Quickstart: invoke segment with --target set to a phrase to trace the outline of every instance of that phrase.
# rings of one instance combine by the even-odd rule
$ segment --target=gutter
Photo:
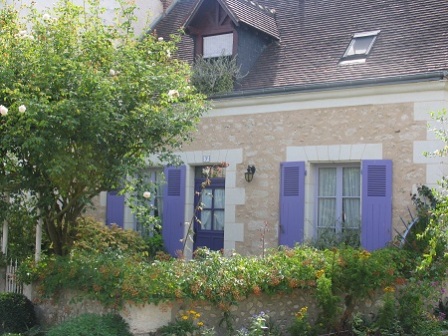
[[[239,98],[263,95],[284,94],[302,92],[310,92],[336,90],[340,89],[366,87],[367,86],[386,85],[412,83],[427,81],[448,80],[448,70],[442,70],[423,73],[390,77],[344,81],[340,81],[329,83],[308,84],[266,88],[250,90],[235,91],[225,94],[211,96],[210,99],[218,99]]]

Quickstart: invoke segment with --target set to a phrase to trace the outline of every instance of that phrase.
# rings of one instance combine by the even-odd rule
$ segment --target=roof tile
[[[391,78],[424,73],[431,71],[448,71],[448,22],[446,18],[448,11],[448,1],[432,0],[413,1],[409,0],[337,0],[256,0],[264,8],[275,8],[275,23],[281,40],[270,44],[264,51],[248,74],[242,81],[237,91],[245,91],[296,86],[325,85],[338,82],[351,83],[358,81]],[[361,64],[340,65],[339,62],[354,33],[359,33],[375,30],[381,31],[365,63]],[[251,4],[252,12],[242,10],[249,8],[245,0],[224,0],[241,21],[266,32],[270,29],[272,16],[265,11],[266,23],[260,20],[253,22],[255,10],[259,18],[264,10]],[[157,31],[163,36],[178,29],[195,0],[178,0],[176,6],[157,25]],[[185,35],[179,50],[179,57],[191,61],[193,57],[193,40]]]

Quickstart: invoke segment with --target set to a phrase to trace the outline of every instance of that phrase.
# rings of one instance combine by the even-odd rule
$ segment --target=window
[[[373,250],[385,247],[392,238],[392,160],[363,160],[358,164],[341,164],[327,165],[321,164],[314,166],[313,173],[314,178],[312,182],[314,192],[312,201],[307,203],[306,212],[311,215],[305,218],[305,195],[308,191],[313,192],[307,185],[307,177],[305,161],[281,162],[280,169],[279,239],[279,244],[291,247],[312,238],[316,238],[319,232],[322,244],[327,246],[345,242],[355,246],[359,245],[368,250]],[[323,238],[330,239],[326,243]],[[305,235],[305,222],[307,227]]]
[[[137,214],[134,213],[134,229],[143,236],[152,236],[154,228],[158,231],[161,224],[163,211],[163,199],[162,190],[164,183],[162,173],[162,169],[151,169],[142,179],[139,192],[150,192],[150,198],[137,205],[143,207],[139,210],[137,209]]]
[[[223,56],[233,56],[233,33],[229,33],[227,34],[223,34],[203,37],[203,58],[211,58]]]
[[[224,230],[224,219],[225,197],[225,189],[222,187],[215,186],[217,187],[206,188],[202,190],[202,210],[200,214],[201,220],[201,230],[215,230],[220,231]]]
[[[369,54],[376,39],[380,31],[376,31],[362,33],[358,33],[354,34],[344,54],[340,63],[344,64],[351,63],[364,63],[368,54]]]
[[[317,189],[316,212],[316,236],[318,244],[331,245],[335,243],[345,243],[354,246],[359,246],[360,242],[361,204],[361,178],[359,165],[340,165],[336,166],[317,166]]]

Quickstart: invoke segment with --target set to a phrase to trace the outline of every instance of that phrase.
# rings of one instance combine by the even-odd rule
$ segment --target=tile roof
[[[428,73],[434,71],[448,71],[448,1],[434,0],[356,0],[256,0],[259,4],[275,11],[275,18],[281,40],[270,44],[264,51],[236,91],[246,92],[276,88],[301,87],[317,85],[329,85],[337,83],[353,83],[370,80],[381,80]],[[381,30],[365,64],[340,65],[339,62],[354,33]],[[197,0],[179,0],[172,10],[155,27],[162,37],[178,29]],[[180,45],[179,58],[191,61],[193,57],[193,40],[186,35]],[[236,15],[249,22],[248,13],[237,12],[236,8],[247,0],[224,0]]]
[[[235,15],[238,20],[239,21],[244,23],[270,35],[278,40],[280,39],[279,33],[275,18],[275,10],[264,6],[257,2],[252,0],[222,0]]]

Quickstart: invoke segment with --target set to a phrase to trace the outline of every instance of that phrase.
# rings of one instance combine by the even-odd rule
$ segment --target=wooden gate
[[[16,277],[16,273],[18,266],[18,264],[17,259],[14,264],[12,260],[11,259],[10,263],[6,267],[6,286],[5,290],[6,292],[19,293],[23,293],[23,284],[18,282]]]

